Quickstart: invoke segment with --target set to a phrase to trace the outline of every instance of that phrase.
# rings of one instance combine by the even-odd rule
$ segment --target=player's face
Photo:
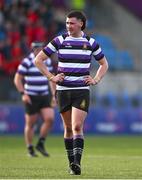
[[[82,21],[77,19],[78,18],[73,17],[71,18],[67,18],[66,21],[66,28],[70,35],[76,37],[80,35],[82,24],[83,26],[83,22]]]

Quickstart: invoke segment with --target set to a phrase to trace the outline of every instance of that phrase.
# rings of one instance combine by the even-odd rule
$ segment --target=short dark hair
[[[76,17],[74,18],[80,19],[83,23],[83,27],[82,25],[81,30],[84,30],[86,27],[86,17],[84,13],[80,11],[72,11],[68,13],[67,16],[69,18]]]

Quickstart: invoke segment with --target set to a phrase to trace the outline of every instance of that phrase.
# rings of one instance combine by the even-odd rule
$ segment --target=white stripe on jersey
[[[36,92],[28,91],[25,90],[25,92],[24,90],[25,94],[32,95],[37,95],[37,93]],[[48,91],[44,91],[46,92],[42,93],[42,95],[46,95],[50,93]]]
[[[75,77],[77,76],[65,76],[65,80],[72,81],[84,80],[84,77],[86,76]]]
[[[38,68],[33,66],[33,68],[32,66],[29,70],[29,72],[33,73],[31,72],[39,72],[39,69]],[[51,67],[46,68],[50,71],[51,69],[52,71],[52,67]]]
[[[82,55],[91,55],[92,51],[90,50],[86,50],[72,49],[74,50],[70,49],[59,49],[59,54],[69,54]]]
[[[58,67],[72,68],[89,68],[90,67],[90,63],[84,63],[86,64],[82,63],[66,63],[62,62],[64,63],[60,62],[58,63]]]
[[[18,70],[22,71],[23,72],[27,72],[27,68],[26,68],[22,65],[20,64],[18,68]]]
[[[58,90],[64,90],[77,89],[88,89],[89,91],[89,86],[81,87],[71,87],[61,86],[57,85],[56,88]]]
[[[33,66],[33,68],[32,66],[29,70],[29,72],[38,72],[39,71],[38,68]]]
[[[93,52],[93,55],[97,55],[102,51],[100,47],[99,49]]]
[[[25,76],[25,80],[28,81],[36,81],[34,82],[39,81],[46,81],[48,79],[46,77],[42,75],[43,76]]]
[[[48,47],[54,52],[56,52],[57,51],[55,47],[50,43],[49,42]]]
[[[90,38],[89,42],[91,45],[92,47],[92,45],[95,41],[95,39],[91,38]]]
[[[31,85],[25,84],[25,86],[24,86],[26,90],[40,91],[45,91],[49,88],[48,87],[47,85],[41,85],[43,86],[36,85],[38,86],[34,85],[35,86]]]
[[[25,64],[27,64],[29,67],[31,64],[31,60],[30,62],[28,58],[24,58],[23,60]],[[30,56],[30,58],[31,58],[31,57]]]
[[[62,44],[64,40],[63,36],[59,36],[58,38],[61,44]]]

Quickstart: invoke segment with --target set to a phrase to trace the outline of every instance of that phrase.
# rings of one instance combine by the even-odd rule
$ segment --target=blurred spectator
[[[1,74],[7,74],[9,75],[15,71],[15,68],[20,62],[21,57],[26,54],[29,53],[29,49],[31,42],[36,41],[43,41],[47,42],[60,31],[64,28],[63,23],[65,16],[65,9],[68,8],[68,3],[64,0],[53,0],[55,1],[47,0],[43,0],[39,1],[33,0],[30,1],[26,0],[21,0],[17,1],[7,0],[5,1],[1,0],[0,3],[0,68]]]

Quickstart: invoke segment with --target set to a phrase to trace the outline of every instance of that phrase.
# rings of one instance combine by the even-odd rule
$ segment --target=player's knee
[[[82,131],[81,126],[77,125],[73,127],[73,132],[77,132],[77,133],[81,131],[81,129]]]
[[[47,118],[49,119],[45,119],[44,121],[48,126],[52,126],[53,124],[54,119],[52,118]]]
[[[34,125],[34,123],[30,122],[26,122],[25,127],[25,128],[30,129],[32,129]]]
[[[24,128],[26,132],[29,131],[31,131],[33,128],[33,126],[27,125],[25,125],[25,128]]]

